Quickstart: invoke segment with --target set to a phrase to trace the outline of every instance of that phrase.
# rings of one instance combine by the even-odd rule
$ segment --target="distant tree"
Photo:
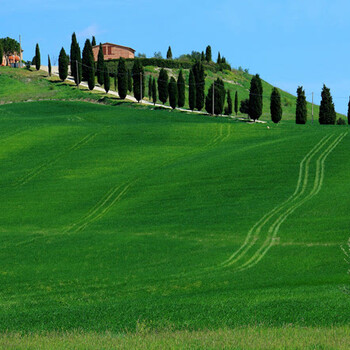
[[[159,99],[164,105],[168,98],[168,76],[167,72],[163,67],[160,71],[158,79],[158,93]]]
[[[36,44],[35,57],[36,58],[35,61],[36,69],[37,71],[40,70],[41,65],[41,61],[40,52],[39,44]]]
[[[167,53],[167,59],[170,59],[170,61],[173,57],[171,47],[169,46]]]
[[[86,64],[88,66],[88,70],[86,71],[87,77],[86,76],[87,79],[89,90],[93,90],[95,86],[95,66],[94,57],[91,44],[90,43],[89,48],[90,52],[87,57]]]
[[[176,81],[174,77],[171,77],[168,88],[169,92],[169,101],[170,105],[174,110],[177,106],[178,96],[177,85]]]
[[[201,53],[201,60],[202,62],[205,61],[205,55],[203,50]]]
[[[82,74],[79,74],[82,67],[79,68],[80,48],[78,49],[79,46],[77,40],[75,32],[72,35],[71,45],[70,52],[70,63],[71,75],[72,75],[76,83],[78,86],[81,80]]]
[[[150,101],[152,98],[152,78],[153,80],[152,76],[149,76],[148,83],[148,97]]]
[[[152,81],[152,98],[154,105],[156,104],[157,100],[157,88],[156,81],[155,77]]]
[[[271,118],[274,123],[279,123],[282,118],[282,112],[281,99],[280,94],[277,88],[273,88],[271,95],[270,102],[270,106]]]
[[[129,68],[128,70],[128,91],[131,92],[132,92],[133,87],[132,74],[131,70]]]
[[[137,58],[147,58],[146,54],[144,53],[138,53],[137,56]]]
[[[210,87],[207,94],[205,102],[205,107],[206,111],[210,114],[212,114],[213,106],[213,89],[214,91],[214,114],[217,115],[221,115],[223,112],[224,107],[226,90],[225,91],[224,82],[219,78],[217,78],[217,79]]]
[[[105,65],[104,68],[104,83],[103,81],[104,88],[106,92],[106,94],[109,92],[110,88],[110,77],[107,65]]]
[[[260,77],[257,73],[251,80],[250,90],[249,101],[249,117],[255,121],[255,120],[259,119],[262,114],[263,102],[263,90],[261,81]]]
[[[89,39],[86,39],[82,54],[82,80],[84,81],[88,81],[92,68],[94,71],[94,58],[93,53],[92,46]]]
[[[180,70],[177,82],[178,96],[178,105],[180,108],[184,106],[185,104],[185,79],[184,81],[182,70]]]
[[[51,62],[50,57],[48,54],[48,72],[49,76],[51,76],[52,70]]]
[[[34,55],[31,62],[31,64],[35,66],[36,64],[36,58]]]
[[[296,112],[296,123],[299,124],[305,124],[307,120],[307,106],[305,92],[303,89],[303,87],[299,86],[297,90]]]
[[[319,112],[319,120],[320,124],[332,124],[334,125],[336,121],[336,115],[335,108],[332,97],[330,91],[331,90],[324,85],[323,84],[323,89],[321,95],[322,97]]]
[[[212,60],[212,52],[211,47],[209,44],[206,49],[206,52],[205,57],[207,62],[211,62]]]
[[[348,110],[347,116],[348,120],[348,124],[350,125],[350,99],[349,97]]]
[[[100,42],[99,48],[97,64],[96,71],[97,69],[96,75],[97,73],[97,80],[100,85],[103,85],[104,79],[104,64],[105,66],[104,59],[103,48],[101,43]]]
[[[58,61],[59,71],[59,76],[62,81],[63,81],[67,78],[68,74],[68,66],[69,60],[65,51],[63,47],[62,48],[60,52]]]
[[[241,100],[240,104],[240,108],[239,111],[243,114],[248,114],[249,116],[249,99],[243,99],[245,100]]]
[[[126,65],[126,62],[124,58],[120,58],[118,64],[118,74],[117,78],[118,82],[118,93],[120,98],[124,100],[127,95],[128,91],[128,73]]]
[[[227,115],[231,115],[233,111],[233,108],[231,95],[229,90],[227,90],[227,107],[225,109],[225,114]]]
[[[346,125],[346,121],[341,117],[339,117],[336,122],[337,125]]]
[[[163,59],[162,55],[160,51],[156,52],[154,52],[154,56],[152,57],[159,59]]]
[[[194,74],[192,69],[190,70],[189,79],[189,104],[190,110],[194,111],[196,104],[196,84]]]
[[[238,111],[238,103],[239,105],[238,96],[238,91],[236,91],[235,94],[235,99],[234,106],[235,114],[237,117]]]
[[[95,36],[92,36],[92,42],[91,43],[92,47],[96,46],[96,41]]]
[[[3,47],[1,41],[0,43],[0,66],[2,64],[4,53]]]
[[[134,96],[138,102],[141,101],[144,96],[145,88],[144,69],[140,60],[136,59],[135,58],[134,63],[132,70]]]
[[[217,64],[221,64],[221,55],[219,51],[218,53]]]
[[[205,91],[204,93],[205,87],[205,74],[203,66],[204,65],[200,62],[196,62],[193,66],[192,68],[195,80],[196,94],[196,101],[195,106],[199,112],[202,109],[204,105]]]

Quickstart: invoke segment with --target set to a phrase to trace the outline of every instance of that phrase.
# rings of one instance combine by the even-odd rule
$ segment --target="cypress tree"
[[[195,81],[196,95],[195,94],[196,98],[195,106],[198,110],[198,111],[202,110],[202,109],[204,105],[205,91],[204,93],[205,87],[205,75],[203,65],[201,62],[196,62],[198,63],[195,63],[192,69],[193,71]]]
[[[2,64],[2,62],[4,54],[3,46],[2,45],[0,41],[0,64]]]
[[[297,90],[296,112],[296,123],[299,124],[305,124],[307,120],[307,106],[306,101],[305,92],[303,89],[303,87],[299,86]]]
[[[110,78],[108,68],[105,64],[104,67],[104,83],[103,81],[104,88],[106,92],[106,94],[109,92],[110,88]]]
[[[133,86],[134,96],[138,102],[141,101],[144,96],[145,87],[144,74],[144,70],[140,60],[136,59],[134,62],[133,69],[132,67]],[[142,88],[141,85],[141,80],[142,82]],[[142,93],[141,95],[141,91],[142,89]]]
[[[164,105],[168,98],[168,76],[167,72],[163,67],[160,71],[158,79],[158,93],[159,99]]]
[[[36,44],[35,57],[36,58],[35,61],[36,69],[37,71],[40,70],[41,64],[41,60],[40,51],[38,43]]]
[[[128,74],[126,66],[126,63],[124,58],[120,58],[119,62],[118,63],[118,93],[120,98],[124,100],[127,95],[128,91]]]
[[[59,71],[59,76],[62,81],[63,81],[67,78],[68,74],[68,63],[69,61],[66,53],[63,47],[62,48],[60,52],[58,61]]]
[[[196,84],[194,74],[192,69],[190,70],[189,79],[189,106],[192,111],[195,109],[196,99]]]
[[[226,91],[224,86],[224,82],[219,78],[217,78],[217,80],[212,84],[211,85],[208,91],[205,102],[205,107],[206,111],[210,114],[212,114],[213,106],[213,88],[214,90],[214,114],[217,115],[221,115],[223,112],[225,100]],[[232,103],[231,106],[232,108]]]
[[[86,73],[87,75],[87,79],[89,90],[93,90],[95,86],[95,66],[91,43],[89,47],[90,52],[86,61],[86,64],[88,69]]]
[[[231,115],[233,110],[232,101],[231,95],[229,90],[227,90],[227,107],[225,109],[225,114],[227,115]]]
[[[97,66],[97,80],[100,85],[103,85],[104,81],[104,60],[104,56],[103,51],[102,44],[100,43],[98,55]]]
[[[169,101],[170,105],[174,110],[177,106],[178,98],[177,84],[176,81],[174,77],[171,77],[170,82],[168,87],[169,93]]]
[[[155,77],[152,81],[152,98],[154,105],[156,104],[157,100],[157,90],[156,81]]]
[[[92,36],[92,42],[91,43],[92,47],[96,46],[96,41],[95,36]]]
[[[117,68],[114,73],[114,89],[117,93],[118,89],[117,84],[117,79],[118,73]]]
[[[209,44],[206,49],[206,53],[205,57],[207,62],[211,62],[212,60],[212,52],[211,47]]]
[[[132,92],[133,84],[132,77],[132,73],[130,69],[128,69],[128,91],[131,92]]]
[[[50,57],[48,54],[48,72],[49,76],[51,76],[52,70],[51,62]]]
[[[330,91],[331,90],[324,85],[323,84],[323,89],[321,94],[322,98],[320,106],[319,115],[319,120],[320,124],[332,124],[334,125],[336,121],[336,114],[334,105],[332,97]]]
[[[263,98],[262,96],[263,92],[261,80],[259,75],[257,74],[252,78],[250,87],[249,104],[249,115],[251,119],[255,120],[259,119],[262,114],[263,102]]]
[[[219,51],[218,53],[217,64],[221,64],[221,55]]]
[[[180,70],[177,82],[178,96],[178,105],[180,108],[184,106],[185,104],[185,79],[184,81],[182,70]]]
[[[167,59],[170,59],[170,61],[173,57],[171,47],[169,46],[167,53],[167,57],[166,55]]]
[[[71,75],[72,75],[74,79],[76,84],[79,85],[81,81],[82,77],[82,68],[81,51],[78,43],[76,38],[76,34],[74,32],[72,35],[71,49],[70,53],[71,71]]]
[[[350,125],[350,99],[349,97],[348,110],[347,116],[348,120],[348,124]]]
[[[243,114],[248,114],[249,116],[249,99],[243,99],[245,100],[241,100],[240,104],[240,108],[239,111]]]
[[[150,101],[152,98],[152,76],[150,76],[148,80],[148,97]]]
[[[270,104],[270,106],[271,118],[274,123],[279,123],[282,118],[282,112],[281,99],[280,94],[277,88],[273,88],[271,95]]]
[[[201,53],[201,60],[202,62],[205,61],[205,55],[203,50]]]
[[[238,91],[236,91],[235,94],[235,101],[234,108],[236,116],[237,116],[238,112],[238,103],[239,105],[238,96]]]
[[[92,68],[94,68],[94,58],[92,48],[92,46],[89,39],[86,39],[82,54],[82,80],[84,81],[88,81],[91,71]],[[91,64],[92,61],[92,66]]]

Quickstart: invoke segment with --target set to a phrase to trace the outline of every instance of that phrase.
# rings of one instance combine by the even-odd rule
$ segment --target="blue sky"
[[[310,100],[311,92],[315,92],[315,101],[319,103],[321,90],[324,83],[330,88],[338,112],[346,113],[348,100],[350,93],[350,47],[349,43],[350,23],[350,2],[345,0],[229,0],[219,1],[175,0],[170,2],[155,0],[102,0],[98,1],[86,0],[37,0],[12,2],[0,0],[2,15],[0,30],[0,37],[9,36],[17,39],[21,33],[25,59],[31,59],[34,55],[35,44],[39,42],[42,58],[49,54],[54,60],[62,46],[69,50],[72,31],[75,31],[82,47],[86,38],[95,35],[98,42],[111,42],[131,47],[151,57],[155,51],[161,51],[164,56],[170,44],[174,56],[193,51],[202,51],[210,43],[215,59],[219,50],[234,67],[242,66],[249,69],[250,73],[259,73],[262,78],[274,85],[294,94],[299,84],[303,85]]]

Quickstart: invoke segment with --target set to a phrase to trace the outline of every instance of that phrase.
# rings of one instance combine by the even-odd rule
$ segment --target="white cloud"
[[[95,36],[102,33],[102,32],[98,27],[96,24],[92,24],[86,28],[78,32],[77,31],[77,36],[79,39],[83,39],[90,38],[93,36]]]

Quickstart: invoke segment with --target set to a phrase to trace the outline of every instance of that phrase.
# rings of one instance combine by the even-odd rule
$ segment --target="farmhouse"
[[[105,60],[118,59],[122,57],[123,58],[134,58],[135,50],[131,48],[123,46],[110,43],[103,43],[102,46],[104,57]],[[93,47],[94,60],[97,61],[99,49],[99,45]]]

